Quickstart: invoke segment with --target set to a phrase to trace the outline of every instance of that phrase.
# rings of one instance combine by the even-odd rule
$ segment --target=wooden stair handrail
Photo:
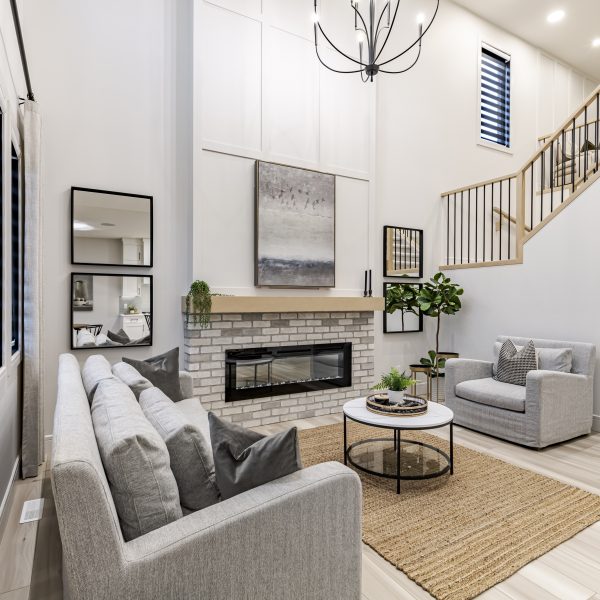
[[[506,219],[516,225],[517,225],[517,219],[514,217],[510,215],[503,210],[501,210],[497,207],[493,206],[493,212],[500,216],[500,224],[502,220],[502,218]],[[524,226],[525,230],[525,231],[529,233],[531,231],[531,227],[525,224]]]
[[[555,136],[556,132],[553,132],[546,135],[538,137],[538,142],[542,143],[551,138]],[[587,126],[593,126],[600,121],[595,118],[587,123]],[[585,123],[581,124],[576,124],[575,127],[576,129],[586,127]],[[573,127],[572,126],[572,120],[571,118],[569,127],[566,128],[565,131],[571,131]]]

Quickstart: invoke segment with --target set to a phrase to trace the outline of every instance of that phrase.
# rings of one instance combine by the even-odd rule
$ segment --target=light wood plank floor
[[[44,466],[38,479],[16,482],[5,528],[0,544],[0,600],[58,600],[62,598],[61,585],[61,550],[48,473]],[[480,600],[600,600],[600,522],[591,527],[520,570],[510,578],[480,596]],[[590,491],[600,494],[600,433],[541,451],[530,450],[482,435],[455,426],[455,442]],[[431,596],[367,546],[363,546],[363,600],[431,600]],[[46,499],[43,519],[37,523],[22,525],[18,524],[23,501],[41,495]],[[263,433],[273,433],[292,425],[304,429],[341,422],[341,416],[332,415],[256,428]],[[438,436],[446,436],[445,432],[437,431]]]

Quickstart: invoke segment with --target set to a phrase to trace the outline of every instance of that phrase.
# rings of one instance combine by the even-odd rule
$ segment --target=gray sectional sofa
[[[64,354],[60,358],[51,468],[53,490],[63,549],[65,597],[84,600],[164,600],[171,599],[236,600],[271,599],[286,600],[359,600],[361,593],[361,486],[357,475],[339,463],[327,463],[310,467],[190,514],[128,542],[124,540],[109,483],[102,464],[78,361],[72,355]],[[180,381],[187,400],[180,403],[183,411],[206,415],[198,398],[192,398],[191,379],[185,373]]]
[[[454,412],[456,424],[509,441],[535,448],[541,448],[590,433],[593,420],[593,385],[596,356],[595,346],[590,344],[539,339],[533,339],[536,349],[571,349],[568,370],[536,370],[528,372],[525,387],[499,382],[494,379],[494,363],[480,360],[452,359],[446,363],[445,388],[446,405]],[[511,340],[517,345],[524,346],[531,339],[511,336]],[[496,345],[497,349],[510,336],[498,336]],[[564,365],[558,360],[557,368],[564,369]]]

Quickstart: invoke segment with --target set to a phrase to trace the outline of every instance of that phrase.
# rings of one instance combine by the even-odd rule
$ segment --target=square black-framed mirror
[[[415,333],[423,331],[423,315],[418,306],[417,298],[424,284],[418,283],[384,282],[383,287],[383,291],[385,302],[385,309],[383,315],[383,329],[385,334],[394,333]]]
[[[71,262],[75,265],[127,266],[148,268],[153,266],[153,196],[77,187],[71,187]]]
[[[384,277],[395,278],[420,279],[423,277],[423,230],[392,226],[384,226],[383,235],[383,265]]]
[[[71,273],[70,325],[70,346],[72,350],[80,349],[132,347],[137,346],[152,346],[153,318],[153,277],[149,275],[127,274]]]

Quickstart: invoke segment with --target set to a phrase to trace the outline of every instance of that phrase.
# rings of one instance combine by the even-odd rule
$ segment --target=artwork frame
[[[423,249],[424,231],[420,229],[385,225],[383,229],[383,269],[384,277],[388,278],[409,279],[423,279]],[[398,244],[398,240],[404,236],[411,248],[409,255],[409,260],[408,264],[403,264],[405,259],[402,255],[398,256],[395,250]]]
[[[423,332],[423,327],[424,323],[423,314],[420,310],[418,316],[410,313],[410,318],[412,323],[416,323],[416,327],[408,329],[406,325],[411,326],[406,323],[405,319],[400,318],[400,324],[395,313],[393,315],[387,312],[387,307],[388,295],[391,288],[397,286],[406,286],[413,287],[420,291],[423,287],[423,283],[413,282],[384,282],[383,287],[383,295],[386,303],[386,307],[383,312],[383,330],[384,334],[396,334],[419,333]]]
[[[71,290],[69,306],[69,321],[70,325],[69,336],[69,348],[74,351],[95,349],[108,350],[112,349],[137,348],[151,347],[154,342],[154,275],[139,274],[134,272],[120,273],[111,272],[103,273],[81,272],[71,272],[70,277],[70,284]],[[88,281],[89,288],[95,292],[96,285],[94,278],[112,279],[121,286],[123,278],[144,280],[144,284],[149,286],[148,293],[148,312],[141,311],[134,314],[144,319],[148,328],[147,340],[143,343],[116,345],[91,346],[89,347],[76,345],[73,335],[73,331],[78,328],[83,328],[95,330],[94,336],[103,332],[105,322],[100,323],[93,311],[88,315],[82,314],[81,318],[92,322],[86,323],[75,323],[75,313],[79,311],[74,302],[76,295],[76,280]],[[94,301],[92,305],[92,311],[97,308],[98,302]],[[122,298],[116,298],[117,304]]]
[[[336,287],[336,254],[336,179],[335,175],[314,170],[257,160],[255,164],[255,287],[315,289]]]

